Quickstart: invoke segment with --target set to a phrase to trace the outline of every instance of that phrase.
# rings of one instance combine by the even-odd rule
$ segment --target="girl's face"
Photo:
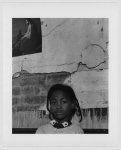
[[[56,90],[58,91],[54,91],[50,99],[50,114],[51,112],[54,118],[55,119],[59,121],[63,121],[67,119],[69,117],[71,117],[72,110],[74,107],[74,103],[72,103],[69,96],[64,92],[60,90]]]

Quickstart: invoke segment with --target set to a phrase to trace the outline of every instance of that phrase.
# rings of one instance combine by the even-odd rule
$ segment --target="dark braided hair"
[[[60,90],[67,94],[69,97],[72,103],[75,103],[75,107],[72,111],[72,116],[75,114],[80,117],[79,123],[80,122],[82,121],[82,116],[81,109],[79,105],[79,103],[74,92],[74,91],[70,86],[62,84],[56,84],[54,85],[49,89],[47,97],[47,109],[50,113],[50,108],[49,107],[50,103],[50,99],[52,95],[54,92],[54,91],[59,90]],[[49,114],[49,118],[52,119],[51,114]]]

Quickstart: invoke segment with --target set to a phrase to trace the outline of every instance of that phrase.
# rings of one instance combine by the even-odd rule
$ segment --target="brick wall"
[[[12,89],[12,102],[13,120],[13,127],[32,127],[37,126],[37,122],[40,122],[41,118],[44,116],[40,114],[43,112],[38,109],[46,104],[46,100],[47,92],[51,85],[54,84],[59,83],[63,83],[66,78],[69,77],[70,74],[65,72],[60,72],[62,73],[38,74],[23,74],[19,77],[12,80],[13,84]]]
[[[13,79],[13,87],[12,92],[13,96],[12,101],[12,106],[13,115],[12,113],[13,121],[13,125],[12,123],[13,128],[36,128],[41,125],[45,124],[49,121],[47,112],[45,112],[46,108],[45,110],[47,92],[51,85],[58,83],[63,83],[70,77],[70,73],[62,72],[58,73],[42,74],[23,74],[19,77]],[[96,128],[104,129],[108,128],[108,108],[106,107],[104,108],[82,108],[82,113],[83,119],[81,123],[82,127],[85,128],[97,129]],[[81,97],[84,98],[84,96]]]

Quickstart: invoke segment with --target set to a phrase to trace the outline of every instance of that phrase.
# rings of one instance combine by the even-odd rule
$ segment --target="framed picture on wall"
[[[42,39],[41,26],[41,22],[40,18],[12,18],[12,56],[15,57],[19,56],[32,54],[42,52]]]
[[[116,59],[118,51],[117,44],[118,30],[116,30],[118,22],[118,12],[116,7],[110,7],[110,3],[107,5],[100,3],[90,4],[90,8],[87,4],[81,3],[40,3],[32,5],[32,3],[25,4],[23,3],[16,3],[16,5],[12,4],[7,4],[2,6],[3,30],[3,99],[3,145],[9,147],[13,146],[20,147],[20,146],[27,147],[66,147],[88,147],[91,149],[92,147],[103,148],[116,146],[118,139],[118,132],[117,128],[118,120],[117,114],[118,98],[117,100],[118,90],[116,89],[118,86],[118,79],[112,80],[117,69],[113,60]],[[117,53],[113,50],[115,46]]]

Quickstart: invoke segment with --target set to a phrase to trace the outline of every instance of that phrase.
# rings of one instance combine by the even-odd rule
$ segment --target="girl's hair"
[[[79,103],[74,92],[74,91],[70,86],[62,84],[56,84],[54,85],[49,89],[47,97],[47,109],[50,113],[50,107],[49,109],[50,103],[50,99],[52,95],[54,92],[55,91],[60,90],[67,94],[69,97],[72,103],[75,103],[75,107],[72,112],[72,115],[76,114],[79,118],[80,117],[79,123],[80,121],[81,123],[82,118],[81,107],[80,109]],[[51,119],[51,114],[49,114],[49,118]]]

